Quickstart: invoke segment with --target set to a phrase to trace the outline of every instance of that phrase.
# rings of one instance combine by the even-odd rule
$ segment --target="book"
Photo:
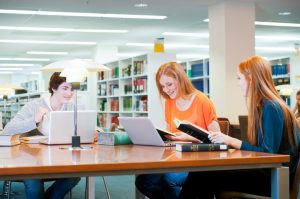
[[[183,144],[179,143],[181,144],[176,144],[176,150],[178,151],[185,152],[202,151],[224,151],[228,150],[228,145],[224,144],[216,144],[198,143],[189,143]]]
[[[211,143],[211,142],[208,137],[209,133],[208,131],[198,126],[193,124],[188,121],[183,121],[176,118],[175,117],[174,121],[173,121],[177,129],[187,134],[196,138],[204,143]]]
[[[39,136],[31,136],[25,137],[21,137],[20,140],[21,143],[32,144],[38,144],[41,142],[39,141],[47,140],[48,138],[48,136],[41,136],[37,135]]]
[[[12,146],[20,144],[20,140],[19,139],[20,135],[19,134],[17,135],[0,135],[0,146]]]
[[[97,144],[104,145],[125,145],[132,144],[132,142],[129,136],[126,132],[99,132],[98,137],[99,135]]]
[[[175,134],[166,130],[164,130],[160,128],[156,127],[157,132],[158,132],[163,140],[165,141],[168,139],[164,136],[166,135],[173,136],[177,136]]]

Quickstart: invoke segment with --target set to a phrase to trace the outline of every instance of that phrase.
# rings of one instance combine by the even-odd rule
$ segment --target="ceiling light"
[[[35,74],[38,75],[42,73],[39,71],[32,71],[31,74]]]
[[[165,47],[172,48],[202,48],[207,49],[210,47],[207,45],[203,45],[187,44],[165,44]],[[149,47],[153,47],[154,44],[152,43],[126,43],[127,46],[134,46]]]
[[[11,71],[0,71],[0,74],[13,74],[13,72]]]
[[[292,47],[255,47],[255,50],[265,51],[274,52],[293,52],[295,49]]]
[[[286,16],[291,15],[291,12],[279,12],[278,15],[282,16]]]
[[[268,26],[272,26],[287,27],[300,27],[300,24],[294,23],[287,23],[271,22],[255,21],[255,25]],[[209,22],[209,19],[204,19],[206,20],[202,20],[205,22]]]
[[[300,38],[300,37],[286,36],[255,36],[256,39],[261,39],[265,41],[266,40],[277,41],[281,40],[282,41],[296,41],[298,40],[299,42]]]
[[[163,32],[162,35],[177,36],[182,36],[197,37],[201,37],[208,38],[209,36],[209,34],[207,33],[192,33],[176,32]]]
[[[118,30],[100,29],[81,29],[63,28],[57,28],[39,27],[26,27],[8,26],[0,26],[0,30],[7,30],[24,31],[33,31],[50,32],[77,32],[94,33],[125,33],[129,31],[127,30]]]
[[[96,42],[85,42],[69,41],[44,41],[28,40],[0,40],[0,43],[15,43],[19,44],[21,43],[25,44],[23,43],[32,44],[48,44],[65,45],[95,45],[98,43]]]
[[[0,13],[3,14],[14,14],[33,15],[37,15],[56,16],[61,16],[80,17],[94,17],[113,18],[118,18],[137,19],[163,19],[167,18],[167,16],[151,15],[140,15],[120,14],[112,14],[94,13],[90,13],[70,12],[64,12],[46,11],[42,11],[22,10],[10,10],[0,9]]]
[[[205,59],[203,58],[208,58],[209,56],[210,55],[198,54],[176,54],[176,58],[179,59],[185,59],[198,58]]]
[[[15,70],[13,71],[19,70],[23,70],[23,68],[0,68],[0,70]]]
[[[11,67],[16,66],[21,66],[19,67],[26,66],[35,66],[35,64],[15,64],[5,63],[1,63],[0,66],[7,66],[5,67],[9,66],[13,66]]]
[[[27,51],[26,54],[32,54],[47,55],[68,55],[68,52],[54,52],[40,51]]]
[[[0,61],[42,61],[40,62],[46,61],[50,61],[50,59],[46,58],[1,58],[0,56]]]

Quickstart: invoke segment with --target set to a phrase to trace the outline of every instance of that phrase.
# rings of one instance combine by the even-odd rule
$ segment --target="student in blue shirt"
[[[257,56],[253,56],[241,62],[238,67],[237,73],[237,77],[242,91],[247,100],[248,108],[248,136],[249,142],[244,141],[231,137],[220,132],[213,132],[208,136],[213,143],[224,143],[236,149],[279,154],[285,154],[290,155],[290,162],[284,166],[289,166],[290,174],[290,180],[294,180],[293,179],[298,161],[298,150],[299,138],[298,129],[294,115],[276,91],[272,78],[271,68],[268,62],[261,57]],[[271,196],[271,169],[257,169],[255,170],[214,171],[206,172],[199,172],[189,173],[186,181],[181,191],[179,198],[184,199],[188,198],[191,199],[196,198],[213,199],[215,194],[223,190],[243,192],[253,194]]]

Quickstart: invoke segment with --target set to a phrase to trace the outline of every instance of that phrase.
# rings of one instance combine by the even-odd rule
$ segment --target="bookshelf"
[[[110,62],[103,64],[111,69],[110,71],[98,73],[97,88],[97,110],[98,112],[97,125],[103,128],[109,128],[112,123],[118,123],[118,116],[135,117],[149,117],[155,125],[165,127],[163,107],[163,101],[160,101],[155,81],[155,73],[159,66],[163,63],[176,60],[175,54],[161,53],[151,53],[125,59]]]
[[[209,59],[207,58],[203,59],[192,60],[180,63],[183,67],[187,74],[189,78],[192,82],[195,87],[199,90],[206,94],[208,97],[210,92],[209,85]]]
[[[2,112],[2,120],[4,125],[5,125],[9,122],[11,118],[13,118],[17,113],[27,102],[37,98],[40,98],[41,94],[41,92],[32,92],[34,93],[29,93],[13,95],[8,98],[7,100],[5,99],[1,99],[0,102],[0,112]]]

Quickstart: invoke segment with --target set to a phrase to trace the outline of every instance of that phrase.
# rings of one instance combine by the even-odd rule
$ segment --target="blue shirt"
[[[257,146],[252,145],[248,142],[242,141],[241,150],[247,150],[251,151],[264,152],[276,154],[283,154],[290,155],[290,163],[285,166],[290,166],[290,174],[294,173],[298,162],[298,158],[296,155],[296,148],[291,148],[290,144],[289,144],[287,135],[284,136],[284,119],[283,112],[278,102],[274,101],[267,100],[263,100],[262,109],[262,129],[264,133],[264,138],[261,132],[258,132],[257,142]],[[298,128],[296,128],[297,134],[297,144],[300,141],[298,133]]]

